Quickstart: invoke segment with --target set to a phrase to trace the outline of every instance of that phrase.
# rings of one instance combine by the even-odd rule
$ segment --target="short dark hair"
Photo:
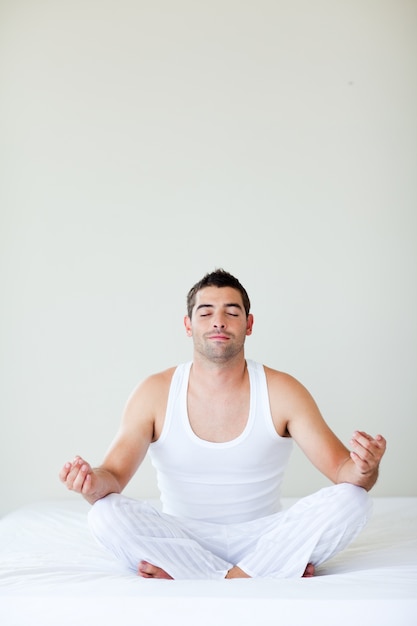
[[[204,288],[211,286],[215,286],[220,288],[225,287],[230,287],[239,291],[241,295],[246,315],[248,317],[250,309],[250,299],[245,289],[235,276],[220,268],[212,272],[207,274],[190,289],[187,296],[187,309],[188,315],[191,319],[193,309],[195,304],[196,294]]]

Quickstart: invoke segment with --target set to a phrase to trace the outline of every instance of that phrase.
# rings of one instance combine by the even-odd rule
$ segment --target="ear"
[[[252,334],[252,329],[254,321],[254,318],[252,314],[249,314],[247,320],[247,324],[246,335],[248,336]]]
[[[191,336],[192,334],[191,324],[191,320],[188,315],[184,317],[184,324],[186,331],[187,336]]]

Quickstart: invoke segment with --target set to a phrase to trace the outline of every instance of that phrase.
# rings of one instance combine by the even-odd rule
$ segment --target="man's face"
[[[241,295],[239,291],[230,287],[223,287],[209,286],[197,292],[191,320],[187,315],[184,319],[187,334],[193,337],[195,351],[202,356],[211,361],[224,362],[237,355],[243,349],[246,336],[252,333],[253,317],[251,313],[247,318],[245,312]]]

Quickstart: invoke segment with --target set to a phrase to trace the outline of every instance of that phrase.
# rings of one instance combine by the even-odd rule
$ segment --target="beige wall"
[[[416,279],[417,4],[407,0],[187,1],[3,0],[0,5],[1,167],[0,448],[2,511],[41,498],[70,497],[57,480],[58,467],[77,453],[98,464],[117,428],[123,406],[133,386],[146,375],[190,358],[192,348],[182,329],[186,291],[204,273],[220,265],[239,276],[252,297],[255,328],[247,343],[247,356],[296,375],[311,390],[330,425],[346,443],[355,427],[387,435],[389,446],[375,495],[417,495]],[[295,452],[285,487],[286,495],[303,495],[327,483]],[[133,495],[156,495],[154,475],[147,464],[127,491]]]

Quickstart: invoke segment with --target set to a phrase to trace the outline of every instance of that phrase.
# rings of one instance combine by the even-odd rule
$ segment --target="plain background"
[[[204,274],[220,266],[238,276],[250,294],[255,321],[254,334],[247,339],[247,356],[294,375],[312,392],[330,426],[347,445],[354,428],[385,434],[389,444],[374,496],[417,495],[417,381],[416,342],[417,228],[417,3],[412,0],[240,0],[151,0],[2,0],[0,4],[1,156],[1,337],[0,441],[1,511],[44,498],[74,498],[58,481],[59,468],[78,453],[98,465],[116,431],[125,402],[136,384],[149,374],[190,359],[192,346],[183,329],[186,291]],[[329,483],[295,449],[283,495],[301,496]],[[157,496],[153,470],[147,461],[125,493],[139,497]]]

